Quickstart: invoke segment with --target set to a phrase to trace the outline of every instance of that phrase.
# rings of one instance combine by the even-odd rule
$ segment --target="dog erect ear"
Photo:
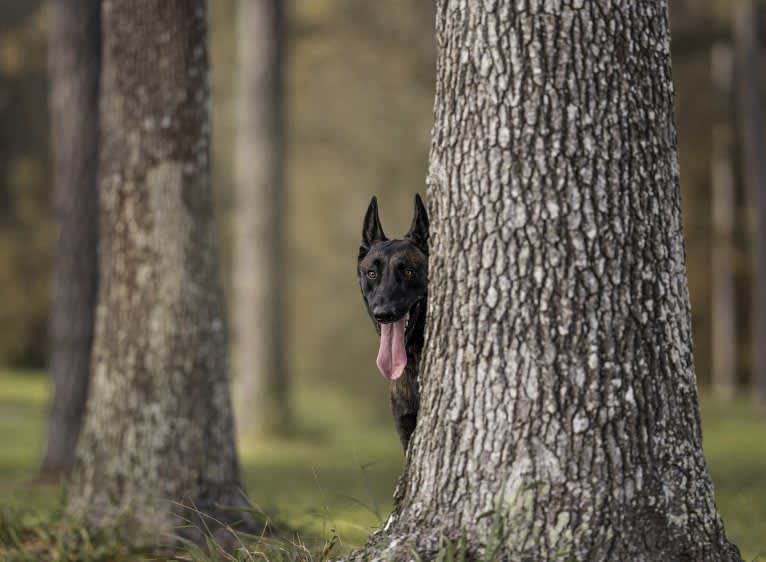
[[[383,231],[378,214],[377,198],[373,196],[364,218],[362,233],[362,243],[359,255],[360,259],[367,253],[372,245],[377,242],[386,241],[387,239]]]
[[[415,208],[413,221],[409,231],[405,236],[413,241],[424,253],[428,254],[429,222],[427,212],[420,195],[415,193]]]

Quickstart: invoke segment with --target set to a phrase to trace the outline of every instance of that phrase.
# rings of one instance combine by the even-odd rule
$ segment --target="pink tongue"
[[[405,337],[406,317],[394,323],[381,324],[381,335],[379,352],[377,358],[376,363],[382,375],[389,380],[396,380],[401,376],[406,366],[407,360],[405,348]]]

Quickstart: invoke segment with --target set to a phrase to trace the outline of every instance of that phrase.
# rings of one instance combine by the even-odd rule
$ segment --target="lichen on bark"
[[[229,394],[229,373],[224,316],[213,227],[208,162],[208,102],[205,1],[143,0],[129,3],[103,2],[104,58],[101,107],[100,208],[100,281],[93,359],[93,381],[68,502],[69,509],[95,525],[131,524],[137,540],[164,540],[163,534],[176,534],[199,538],[202,525],[198,512],[214,517],[204,521],[212,529],[238,520],[251,531],[258,527],[248,514],[225,506],[247,506],[247,498],[241,488]],[[177,527],[189,520],[201,529]]]

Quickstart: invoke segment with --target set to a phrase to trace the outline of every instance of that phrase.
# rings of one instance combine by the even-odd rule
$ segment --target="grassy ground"
[[[294,406],[299,424],[296,436],[289,439],[241,443],[241,452],[245,481],[251,496],[260,508],[278,520],[300,529],[305,540],[327,539],[335,527],[344,548],[361,544],[371,530],[379,526],[391,507],[391,497],[402,461],[399,445],[391,422],[368,408],[366,404],[333,389],[302,384],[296,390]],[[716,489],[717,502],[729,535],[741,548],[746,560],[766,559],[766,416],[756,413],[745,398],[726,405],[703,399],[703,424],[706,454]],[[53,509],[61,495],[56,487],[32,485],[29,480],[34,471],[41,446],[42,428],[47,392],[46,382],[41,375],[0,372],[0,504],[30,506],[43,511]]]

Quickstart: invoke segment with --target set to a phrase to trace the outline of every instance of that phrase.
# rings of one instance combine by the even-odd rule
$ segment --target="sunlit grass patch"
[[[393,491],[403,463],[403,457],[392,419],[382,422],[378,416],[372,415],[364,402],[357,401],[334,388],[304,384],[297,387],[293,398],[298,426],[293,437],[287,439],[255,440],[242,443],[240,449],[246,483],[252,498],[267,513],[278,513],[281,518],[310,536],[325,536],[330,528],[336,528],[341,539],[341,548],[362,544],[371,532],[380,527],[391,509]],[[383,395],[380,400],[387,401],[387,395]]]
[[[730,402],[715,401],[704,393],[701,402],[703,433],[703,444],[708,465],[715,488],[717,506],[722,516],[728,537],[740,548],[745,560],[766,560],[766,415],[758,410],[749,396],[741,396]]]
[[[47,379],[38,372],[8,371],[0,371],[0,505],[15,502],[37,507],[52,506],[59,494],[56,487],[33,485],[43,445],[43,425],[47,406],[48,386]]]

